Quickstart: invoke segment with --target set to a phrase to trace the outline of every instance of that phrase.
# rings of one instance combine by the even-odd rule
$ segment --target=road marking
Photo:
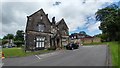
[[[93,46],[82,46],[85,47],[95,47]]]
[[[34,55],[39,59],[41,59],[38,55]]]
[[[72,50],[75,51],[80,50],[78,49],[74,49],[76,50]]]
[[[39,55],[38,56],[43,58],[53,56],[59,54],[57,53],[53,52],[55,53],[51,53]]]
[[[0,68],[3,68],[1,67],[5,64],[4,63],[0,63]]]

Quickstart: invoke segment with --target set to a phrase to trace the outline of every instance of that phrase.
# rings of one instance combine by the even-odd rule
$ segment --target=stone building
[[[25,33],[25,38],[26,42],[25,40],[26,47],[25,45],[26,50],[39,50],[48,48],[53,47],[56,49],[57,48],[62,48],[62,46],[68,44],[69,40],[68,42],[69,38],[69,29],[64,20],[65,19],[62,19],[58,22],[55,21],[55,17],[52,18],[52,22],[50,22],[50,20],[48,18],[48,14],[44,14],[46,13],[42,10],[44,9],[41,9],[31,15],[29,16],[27,16],[27,23]]]
[[[87,35],[88,34],[75,33],[74,33],[70,35],[70,38],[71,42],[75,43],[79,42],[77,43],[83,44],[96,43],[97,43],[101,42],[101,38],[96,37]]]

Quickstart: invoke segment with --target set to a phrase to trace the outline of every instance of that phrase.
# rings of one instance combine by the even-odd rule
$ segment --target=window
[[[38,24],[38,31],[43,32],[45,28],[45,25],[43,24]]]
[[[44,47],[44,45],[45,37],[37,37],[36,40],[36,47]]]
[[[43,17],[41,15],[40,19],[42,20]]]
[[[42,21],[43,17],[42,14],[40,18]]]

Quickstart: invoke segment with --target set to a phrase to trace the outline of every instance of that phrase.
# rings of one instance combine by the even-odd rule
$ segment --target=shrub
[[[17,47],[21,47],[24,43],[23,41],[14,41],[14,44],[18,45],[17,46]]]
[[[7,43],[9,42],[6,40],[2,40],[2,45],[6,44]]]
[[[56,47],[51,47],[49,48],[47,49],[49,50],[56,50]]]

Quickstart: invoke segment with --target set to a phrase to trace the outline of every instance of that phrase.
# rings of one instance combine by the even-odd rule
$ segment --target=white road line
[[[1,67],[5,64],[4,63],[0,63],[0,68],[3,68]]]
[[[72,50],[75,51],[77,50]]]
[[[34,55],[39,59],[41,59],[38,55]]]
[[[95,47],[93,46],[82,46],[85,47]]]
[[[76,50],[72,50],[75,51],[80,50],[78,49],[74,49]]]

